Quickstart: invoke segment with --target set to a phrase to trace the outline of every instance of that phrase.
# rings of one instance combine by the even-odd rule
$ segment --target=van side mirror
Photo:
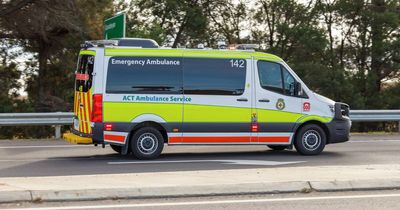
[[[295,84],[294,90],[295,94],[295,96],[299,96],[303,95],[303,91],[301,85],[301,83],[296,81]]]

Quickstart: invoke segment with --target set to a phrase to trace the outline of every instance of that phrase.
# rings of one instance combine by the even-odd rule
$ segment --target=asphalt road
[[[370,210],[400,209],[400,191],[379,191],[357,192],[339,192],[319,193],[315,192],[309,193],[280,194],[247,195],[225,196],[173,198],[163,199],[142,199],[120,200],[87,201],[77,202],[62,202],[34,203],[0,204],[0,208],[9,209],[42,210],[53,210],[106,209],[145,209],[162,210],[166,209],[183,210],[191,209],[191,210],[214,209],[218,210],[235,209],[275,209],[296,210],[300,209],[315,210],[335,210],[339,209]]]
[[[0,140],[0,177],[50,176],[128,173],[207,170],[226,169],[236,169],[278,167],[314,166],[335,165],[400,164],[400,135],[355,135],[350,141],[345,143],[328,145],[323,153],[317,156],[301,156],[295,150],[278,152],[270,150],[265,146],[183,146],[165,147],[164,151],[159,159],[152,161],[139,161],[132,157],[118,155],[109,147],[104,148],[91,146],[77,145],[71,145],[63,141],[49,140],[12,141],[8,140]]]

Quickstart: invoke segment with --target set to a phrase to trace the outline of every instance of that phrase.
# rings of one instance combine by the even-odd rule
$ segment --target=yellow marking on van
[[[135,118],[141,115],[150,113],[159,116],[167,122],[182,122],[182,118],[184,122],[250,122],[249,116],[251,116],[252,110],[251,108],[232,107],[227,106],[207,105],[186,104],[183,111],[185,116],[183,119],[182,112],[183,104],[179,103],[178,104],[166,103],[144,103],[108,102],[104,102],[104,121],[111,122],[130,122]],[[299,113],[261,109],[257,109],[259,116],[258,122],[290,122],[295,123],[304,115]]]
[[[334,119],[332,117],[328,117],[315,115],[304,115],[304,116],[296,122],[301,123],[302,123],[313,120],[318,121],[324,123],[328,123]]]
[[[167,122],[178,122],[182,121],[182,110],[183,104],[176,104],[154,103],[136,103],[104,102],[103,104],[104,122],[131,122],[135,118],[140,115],[145,114],[153,114],[159,116]]]
[[[96,51],[88,50],[82,50],[78,53],[81,55],[96,55]]]
[[[259,52],[241,51],[217,50],[204,50],[182,49],[145,49],[140,48],[136,49],[125,49],[105,48],[105,56],[135,56],[142,57],[146,56],[157,57],[164,57],[162,56],[171,57],[181,57],[204,58],[236,58],[249,59],[252,57],[263,60],[276,61],[282,61],[282,59],[277,56],[271,54]]]
[[[251,113],[251,109],[249,108],[230,107],[226,106],[205,105],[201,105],[185,104],[184,111],[185,116],[183,120],[185,122],[250,122],[249,117]]]
[[[272,110],[260,109],[256,109],[258,114],[258,122],[289,122],[294,123],[304,115],[300,113],[287,112],[285,111]]]

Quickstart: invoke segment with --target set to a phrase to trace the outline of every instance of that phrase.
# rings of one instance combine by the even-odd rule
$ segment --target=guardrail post
[[[56,125],[55,128],[55,139],[60,139],[61,137],[61,125]]]

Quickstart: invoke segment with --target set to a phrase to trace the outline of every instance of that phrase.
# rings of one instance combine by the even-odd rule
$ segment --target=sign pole
[[[123,38],[127,37],[126,36],[126,15],[127,14],[123,13]]]

